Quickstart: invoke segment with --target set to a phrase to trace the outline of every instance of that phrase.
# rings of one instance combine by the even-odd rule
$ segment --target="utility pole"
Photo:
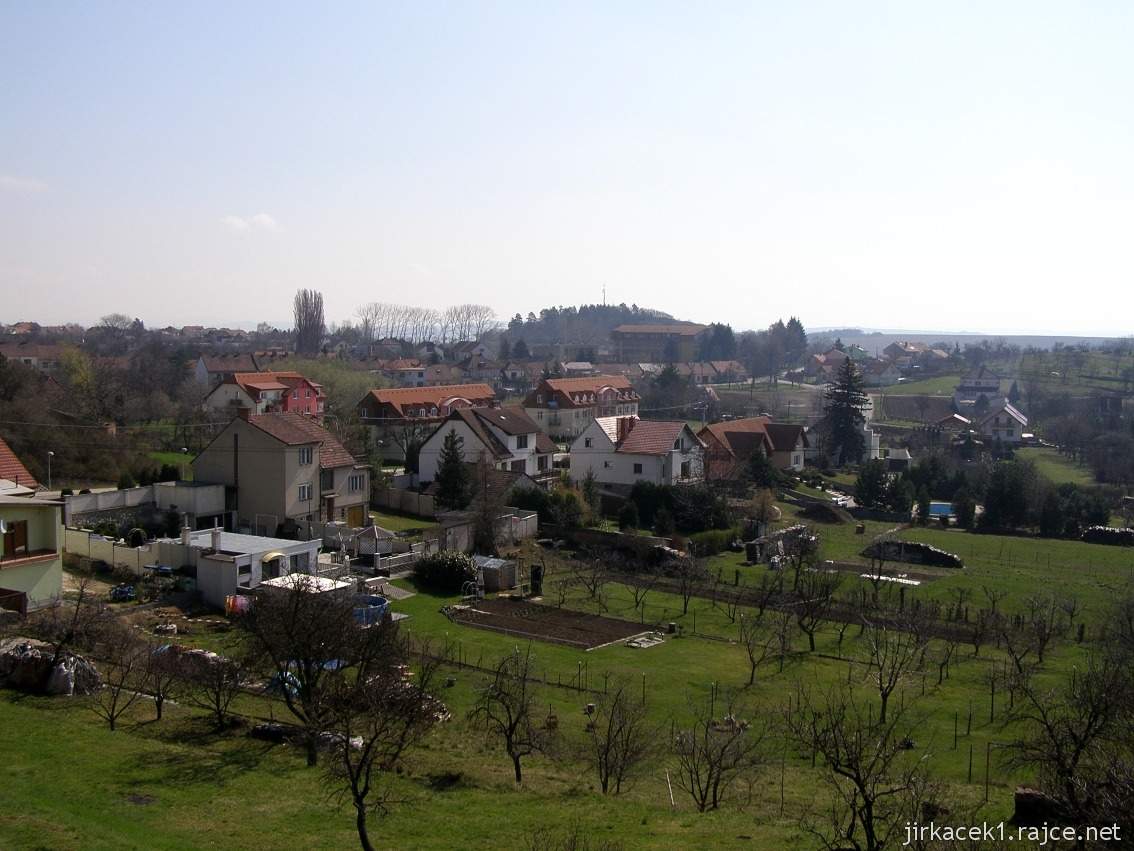
[[[47,451],[47,465],[48,481],[47,486],[49,491],[52,490],[52,460],[55,454],[54,451]]]

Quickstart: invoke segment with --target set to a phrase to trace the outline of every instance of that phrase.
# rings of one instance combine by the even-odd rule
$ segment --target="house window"
[[[298,400],[298,391],[297,389],[292,391],[292,399],[294,400]]]
[[[584,438],[584,447],[587,448],[592,448],[592,438],[587,437],[589,438]]]
[[[540,471],[546,471],[548,468],[548,455],[538,455],[537,458],[537,469]]]
[[[680,468],[680,475],[682,479],[688,479],[691,473],[691,469],[690,462],[686,461],[681,463]]]
[[[304,502],[311,501],[312,497],[312,486],[310,483],[300,484],[299,489],[298,498],[300,502]]]
[[[518,472],[522,473],[525,472],[525,460],[516,460],[511,462],[511,470],[514,472]]]
[[[604,469],[609,469],[612,467],[612,463],[609,461],[604,461],[603,464]]]
[[[309,446],[304,446],[299,448],[299,465],[310,465],[313,461],[313,447]]]
[[[528,435],[518,435],[517,438],[517,449],[526,449],[528,446]]]
[[[362,490],[364,485],[364,474],[352,474],[348,480],[348,487],[351,492],[357,492]]]
[[[641,475],[643,471],[643,465],[640,463],[635,463],[633,466],[633,473],[636,475]]]

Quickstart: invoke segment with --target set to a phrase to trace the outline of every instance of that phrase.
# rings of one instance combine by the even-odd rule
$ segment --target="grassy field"
[[[385,511],[371,511],[370,514],[375,524],[392,532],[410,532],[435,527],[439,525],[436,520],[416,516]]]
[[[180,471],[181,477],[185,480],[192,480],[193,474],[192,463],[192,456],[181,452],[163,451],[152,451],[147,454],[149,458],[159,465],[171,465],[177,467]]]
[[[420,592],[392,605],[409,616],[403,627],[447,658],[455,685],[440,690],[454,717],[411,756],[392,789],[403,802],[371,828],[379,847],[439,849],[459,847],[525,848],[539,826],[563,831],[576,822],[592,840],[612,839],[626,848],[813,848],[816,842],[800,826],[803,817],[824,812],[829,796],[822,772],[773,733],[766,739],[765,766],[745,796],[734,796],[721,811],[699,815],[678,788],[671,808],[665,772],[673,760],[658,754],[622,797],[604,797],[580,758],[585,722],[583,707],[612,682],[625,681],[642,692],[660,743],[714,693],[740,697],[743,717],[776,720],[799,682],[818,689],[849,682],[863,701],[878,701],[860,665],[866,643],[852,627],[841,640],[833,624],[819,630],[815,654],[799,635],[782,673],[773,664],[761,669],[754,687],[746,688],[748,669],[734,614],[706,599],[694,597],[686,613],[678,596],[652,590],[638,608],[628,587],[609,581],[600,604],[577,585],[567,585],[565,606],[648,625],[677,623],[681,632],[644,651],[617,643],[585,652],[560,644],[533,641],[540,705],[559,717],[562,743],[553,754],[525,759],[525,787],[514,789],[508,758],[465,720],[487,665],[525,642],[512,636],[451,622],[440,609],[455,598]],[[307,769],[297,750],[250,740],[240,728],[215,735],[198,713],[174,706],[162,722],[151,722],[152,707],[140,703],[131,722],[111,734],[80,699],[33,698],[0,691],[0,744],[7,782],[0,784],[0,848],[357,848],[350,812],[334,808],[322,785],[322,771]],[[934,641],[925,671],[909,675],[893,698],[916,726],[914,756],[927,749],[935,775],[946,783],[954,812],[977,806],[978,820],[1007,818],[1014,786],[1033,779],[993,756],[988,803],[982,806],[986,747],[994,754],[1019,731],[998,711],[992,719],[986,673],[1005,658],[990,644],[977,655],[962,645],[941,684],[934,661],[945,649]],[[1128,589],[1134,573],[1134,551],[1075,542],[989,536],[926,527],[895,532],[958,553],[967,561],[964,570],[916,569],[939,578],[910,590],[906,600],[950,600],[967,591],[969,606],[981,607],[984,587],[1006,591],[1003,611],[1022,611],[1027,595],[1050,590],[1079,598],[1090,635],[1103,620],[1107,605]],[[819,525],[823,558],[852,562],[871,537],[892,529],[894,524],[867,521],[861,536],[852,524]],[[744,554],[726,552],[705,561],[726,585],[759,583],[768,568],[743,564]],[[570,555],[528,547],[522,552],[527,564],[542,560],[548,569],[545,603],[555,605],[557,584],[569,575]],[[1041,676],[1052,682],[1084,659],[1081,646],[1063,640],[1049,656]],[[288,717],[282,705],[248,695],[239,707],[246,715]],[[235,634],[182,638],[225,650]],[[864,581],[847,575],[839,596],[853,598]],[[783,525],[796,522],[795,508],[784,506]],[[380,525],[408,518],[380,514]]]
[[[1069,483],[1080,485],[1089,485],[1094,483],[1094,477],[1089,469],[1062,455],[1055,448],[1045,447],[1025,447],[1015,450],[1015,456],[1022,460],[1031,460],[1040,473],[1056,484]]]
[[[962,376],[956,375],[942,375],[913,381],[905,381],[883,388],[873,388],[870,392],[875,395],[952,395]]]

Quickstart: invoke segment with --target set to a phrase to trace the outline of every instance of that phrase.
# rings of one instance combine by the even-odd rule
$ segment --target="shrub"
[[[663,507],[656,512],[654,520],[654,531],[656,535],[663,537],[671,536],[675,530],[675,523],[671,512],[667,509]]]
[[[66,496],[70,496],[74,493],[72,488],[63,488],[61,491],[61,496],[65,497]]]
[[[127,489],[135,486],[135,481],[132,475],[127,471],[123,471],[119,477],[117,487],[119,489]]]
[[[737,529],[725,529],[723,530],[711,530],[695,533],[689,536],[689,541],[698,556],[712,556],[728,550],[731,543],[739,537]]]
[[[637,507],[634,502],[627,500],[619,512],[618,517],[618,523],[620,530],[636,529],[639,525],[639,513]]]
[[[457,551],[443,551],[423,557],[414,565],[414,579],[422,588],[441,593],[460,593],[465,582],[476,580],[475,566],[470,556]]]

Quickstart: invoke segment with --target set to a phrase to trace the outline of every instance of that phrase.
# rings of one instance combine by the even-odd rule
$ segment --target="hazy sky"
[[[149,324],[290,322],[290,295],[303,285],[324,291],[329,321],[347,318],[365,300],[399,301],[438,307],[461,301],[485,301],[505,316],[554,304],[610,300],[658,307],[685,318],[756,328],[795,313],[808,325],[1129,335],[1134,301],[1134,5],[1115,3],[530,3],[65,3],[0,1],[0,321],[90,322],[113,310],[140,316]]]

